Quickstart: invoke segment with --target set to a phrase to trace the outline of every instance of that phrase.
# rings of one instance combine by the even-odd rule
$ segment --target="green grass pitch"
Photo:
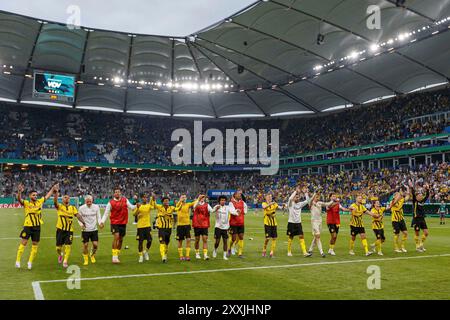
[[[0,287],[0,299],[36,299],[32,284],[37,281],[44,299],[227,299],[443,299],[450,299],[450,219],[447,225],[439,225],[438,218],[427,218],[430,234],[426,244],[427,251],[423,253],[416,252],[411,227],[407,244],[408,253],[396,254],[393,250],[390,217],[385,218],[387,240],[384,246],[384,256],[364,257],[360,239],[355,242],[356,257],[348,255],[349,231],[349,216],[342,216],[342,224],[336,248],[337,256],[320,257],[316,250],[311,258],[305,258],[301,255],[298,240],[294,241],[292,258],[286,256],[287,240],[286,233],[287,217],[278,212],[278,239],[275,259],[261,257],[264,233],[261,212],[250,212],[246,218],[245,260],[232,256],[229,261],[223,261],[221,248],[217,259],[195,261],[195,252],[191,252],[192,262],[178,262],[174,231],[169,250],[169,260],[167,264],[161,264],[156,230],[152,232],[154,241],[150,253],[150,260],[138,265],[137,243],[135,239],[136,227],[129,223],[124,245],[130,246],[128,250],[122,250],[120,265],[112,265],[111,260],[111,237],[108,224],[101,232],[96,264],[82,267],[80,228],[76,228],[70,264],[80,265],[81,275],[80,289],[68,289],[66,280],[70,275],[58,264],[55,249],[55,230],[56,212],[52,208],[43,211],[44,221],[41,244],[32,270],[26,270],[26,263],[30,250],[29,244],[22,259],[22,270],[14,269],[15,256],[23,221],[23,209],[0,209],[0,271],[2,283]],[[367,286],[368,275],[367,270],[370,265],[379,266],[381,274],[381,289],[369,290]],[[308,247],[312,239],[308,213],[303,215],[303,226]],[[369,243],[375,241],[370,225],[370,217],[364,217]],[[328,250],[329,233],[324,223],[322,237],[323,249]],[[213,233],[211,228],[209,244],[210,256],[213,248]],[[408,228],[412,218],[407,217]],[[63,280],[59,282],[46,281]]]

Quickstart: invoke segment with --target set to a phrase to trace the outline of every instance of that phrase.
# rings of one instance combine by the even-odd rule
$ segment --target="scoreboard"
[[[75,76],[71,75],[50,73],[43,71],[34,71],[33,98],[38,99],[55,101],[56,102],[74,102],[75,92]]]

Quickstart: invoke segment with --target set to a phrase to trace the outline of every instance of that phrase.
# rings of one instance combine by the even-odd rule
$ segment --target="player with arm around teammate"
[[[223,259],[228,260],[227,254],[228,240],[228,231],[230,227],[229,220],[230,222],[230,216],[234,216],[239,214],[236,210],[232,205],[226,205],[227,197],[222,195],[218,197],[219,204],[214,207],[213,211],[215,214],[215,230],[214,235],[215,241],[213,254],[213,258],[217,258],[217,250],[220,244],[221,238],[223,242]]]
[[[334,202],[329,206],[326,207],[327,219],[327,225],[331,236],[330,240],[330,244],[328,252],[331,256],[336,256],[334,249],[339,231],[340,225],[340,213],[341,211],[345,212],[349,212],[350,210],[344,207],[340,203],[340,199],[336,193],[330,194],[330,200]]]
[[[294,237],[299,236],[300,247],[302,252],[305,257],[311,256],[312,254],[307,252],[304,237],[301,218],[301,212],[304,207],[308,205],[310,199],[309,196],[307,186],[302,189],[298,186],[293,193],[289,197],[287,205],[289,214],[288,221],[287,231],[288,241],[288,250],[287,255],[292,257],[292,244]],[[302,194],[306,197],[304,201],[299,201]]]
[[[85,203],[78,209],[78,213],[83,219],[85,223],[85,229],[83,230],[81,235],[83,244],[83,265],[89,265],[89,256],[92,264],[96,263],[96,259],[95,256],[98,249],[98,230],[97,225],[99,225],[101,229],[104,226],[101,222],[101,218],[100,207],[93,203],[93,198],[90,194],[85,197]],[[92,242],[92,247],[89,252],[89,242]],[[79,221],[80,226],[82,226],[81,222]]]

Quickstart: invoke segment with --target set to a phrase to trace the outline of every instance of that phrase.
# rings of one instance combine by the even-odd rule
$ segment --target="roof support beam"
[[[126,76],[125,81],[126,87],[124,103],[124,112],[128,111],[127,110],[128,94],[129,87],[128,82],[130,74],[131,59],[134,41],[134,37],[131,37],[130,43],[129,46],[129,52],[127,66]]]
[[[317,113],[321,112],[305,101],[304,101],[298,97],[288,92],[281,88],[280,87],[280,92],[284,93],[286,95],[293,100],[299,103],[316,113]],[[215,51],[205,47],[198,43],[196,43],[196,46],[200,46],[209,51],[236,65],[240,65],[238,63],[227,57],[226,57],[219,53]],[[257,77],[266,82],[272,86],[276,84],[274,83],[262,76],[258,74],[250,69],[246,68],[247,72],[248,71]]]
[[[302,10],[288,6],[275,0],[270,1],[275,4],[294,11],[312,18],[320,22],[324,22],[335,27],[351,34],[365,41],[369,44],[373,43],[373,41],[365,36],[342,26],[334,23],[330,21],[314,15],[306,12]],[[396,51],[395,53],[406,59],[423,67],[434,73],[438,74],[446,78],[448,78],[438,71],[424,64]],[[410,11],[422,17],[431,21],[431,22],[435,22],[435,20],[420,13],[416,11],[406,8]],[[391,3],[395,4],[395,1],[385,0]],[[391,89],[390,90],[395,92],[395,90]]]
[[[297,48],[317,57],[318,57],[326,61],[326,62],[330,62],[331,60],[317,53],[296,44],[286,40],[279,38],[274,35],[246,25],[233,21],[234,24],[238,25],[243,28],[259,33],[268,37],[270,37],[280,41],[284,43]],[[400,93],[395,90],[396,89],[391,88],[385,84],[378,81],[366,75],[352,69],[347,66],[345,66],[346,69],[364,78],[381,86],[390,91],[397,94]]]
[[[406,5],[407,6],[401,7],[401,8],[405,9],[415,14],[432,22],[436,22],[436,20],[418,11],[411,8]],[[390,0],[386,0],[386,1],[395,5],[396,5],[396,1]]]
[[[284,69],[267,62],[264,61],[255,57],[250,56],[240,51],[227,47],[223,45],[218,45],[206,39],[199,37],[198,38],[211,44],[217,46],[224,48],[224,49],[232,51],[238,54],[259,62],[263,64],[267,65],[284,73],[285,73],[299,81],[300,76],[292,73]],[[306,81],[312,85],[317,87],[339,97],[352,104],[356,105],[359,103],[354,102],[338,93],[330,89],[324,87],[313,82],[309,80],[304,80]]]
[[[81,76],[84,71],[85,73],[85,61],[87,46],[89,40],[90,32],[88,31],[86,31],[86,35],[84,44],[83,49],[82,55],[81,62],[78,75],[77,74],[76,80],[79,81],[81,80]],[[73,104],[73,108],[77,107],[76,106],[76,102],[78,97],[78,90],[75,90],[75,95]]]
[[[175,58],[175,41],[176,40],[172,39],[171,52],[171,81],[173,84],[174,78],[174,68],[175,62],[174,64]],[[170,94],[171,100],[170,105],[170,113],[173,117],[174,113],[174,99],[173,94],[171,91]]]
[[[248,92],[244,91],[245,94],[252,102],[261,112],[263,114],[266,116],[268,116],[268,115],[263,109]]]

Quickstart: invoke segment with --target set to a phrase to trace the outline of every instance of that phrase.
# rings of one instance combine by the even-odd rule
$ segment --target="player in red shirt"
[[[236,216],[232,215],[230,217],[230,226],[229,233],[231,234],[230,243],[228,251],[228,256],[235,254],[234,245],[238,244],[238,257],[241,258],[243,257],[244,235],[244,218],[247,213],[248,208],[242,196],[242,190],[237,190],[233,195],[230,202],[230,207],[232,206],[236,211],[239,215]]]
[[[333,202],[332,206],[326,207],[327,219],[327,224],[329,231],[331,235],[330,243],[330,247],[328,253],[333,256],[335,255],[334,249],[338,234],[340,226],[340,211],[347,212],[351,210],[345,208],[340,204],[340,200],[337,194],[331,193],[329,197]]]
[[[210,213],[214,212],[209,204],[205,201],[206,197],[205,195],[199,195],[198,199],[196,203],[193,208],[194,208],[192,223],[193,229],[194,227],[195,245],[196,259],[201,259],[199,248],[200,237],[202,238],[203,246],[203,250],[204,260],[209,260],[208,251],[208,230],[210,226]]]
[[[120,263],[119,258],[118,259],[122,245],[123,239],[126,234],[126,226],[128,222],[128,210],[132,210],[136,209],[136,206],[130,203],[126,197],[122,197],[120,188],[115,188],[113,198],[108,203],[101,221],[101,228],[110,214],[111,230],[113,235],[112,252],[112,263]]]

